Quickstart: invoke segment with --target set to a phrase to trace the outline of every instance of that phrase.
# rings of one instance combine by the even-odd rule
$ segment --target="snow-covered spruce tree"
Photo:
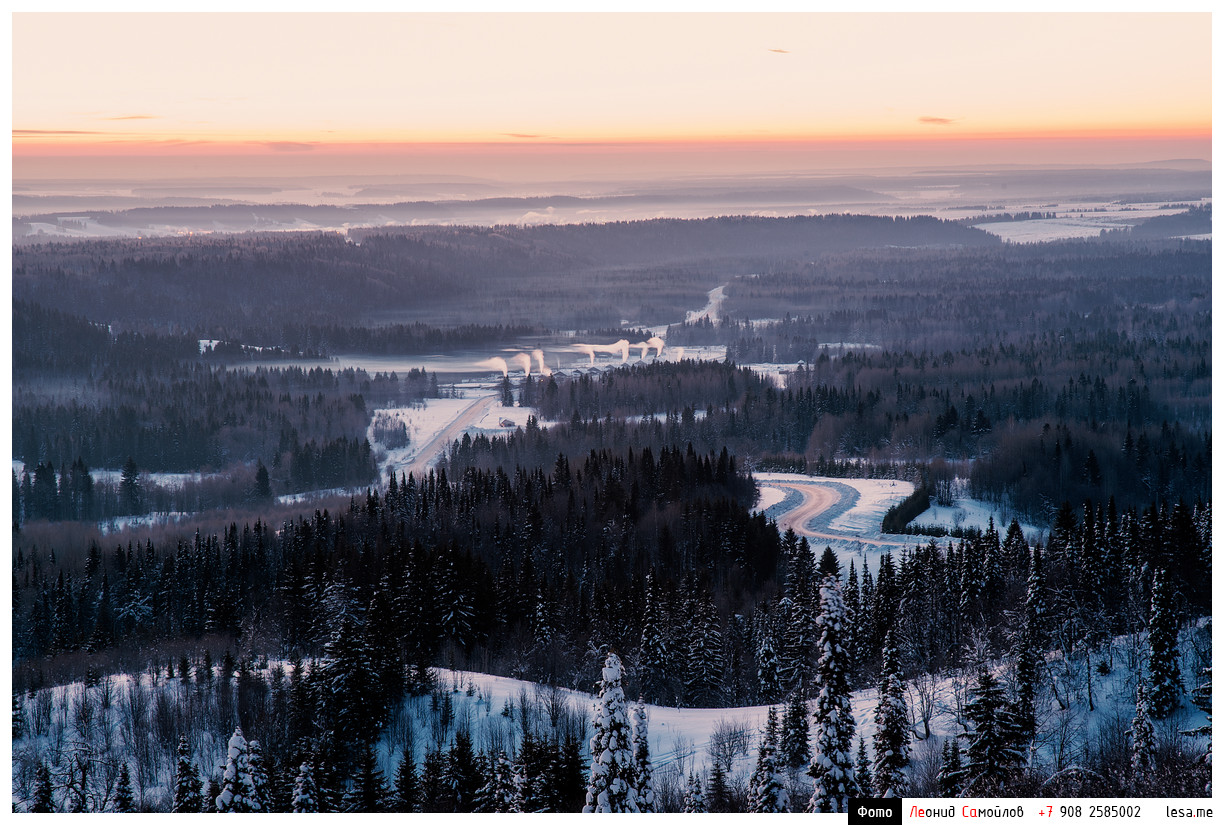
[[[595,702],[593,723],[594,733],[590,741],[591,764],[584,812],[617,813],[638,812],[638,802],[633,784],[634,774],[633,756],[625,696],[621,685],[622,667],[620,658],[614,653],[608,653],[605,663],[598,696]]]
[[[1131,727],[1128,732],[1131,738],[1131,764],[1133,779],[1132,790],[1138,794],[1151,790],[1151,783],[1156,771],[1155,756],[1155,733],[1148,714],[1147,697],[1144,684],[1140,682],[1137,688],[1135,712]]]
[[[131,813],[135,811],[134,799],[128,766],[125,761],[121,766],[118,782],[115,793],[114,810],[119,813]]]
[[[1154,575],[1148,631],[1148,638],[1150,651],[1149,670],[1151,689],[1149,696],[1149,709],[1152,719],[1164,719],[1180,705],[1181,687],[1178,644],[1178,621],[1174,604],[1174,590],[1164,569],[1158,569]]]
[[[335,630],[325,647],[325,658],[320,671],[319,722],[324,730],[345,752],[374,740],[385,718],[385,706],[375,668],[372,650],[363,626],[350,605],[339,618]]]
[[[848,654],[844,647],[845,627],[845,613],[838,581],[830,577],[823,580],[820,590],[820,610],[817,629],[816,710],[814,714],[816,742],[808,774],[813,778],[814,790],[808,805],[808,812],[846,813],[850,797],[858,795],[851,750],[855,727],[848,683]]]
[[[1016,744],[1015,724],[1002,689],[994,675],[984,666],[979,672],[973,698],[965,708],[965,715],[974,723],[974,730],[968,734],[967,757],[963,794],[984,797],[1004,796],[1007,785],[1022,762],[1022,757]]]
[[[642,630],[639,649],[639,681],[643,695],[648,701],[659,702],[665,698],[670,680],[671,661],[664,632],[665,622],[662,613],[661,597],[652,569],[646,576]]]
[[[758,695],[763,702],[772,702],[777,700],[781,694],[781,686],[779,673],[780,661],[774,645],[772,628],[767,625],[762,629],[760,642],[757,652],[757,669]]]
[[[313,768],[310,762],[303,762],[300,767],[294,785],[292,801],[292,813],[315,813],[319,811],[318,791],[313,776]]]
[[[633,784],[637,795],[639,812],[646,813],[655,812],[656,799],[648,740],[648,719],[644,705],[640,702],[634,705],[631,716],[633,760]]]
[[[856,757],[856,767],[855,778],[861,795],[870,796],[874,794],[873,789],[874,785],[871,773],[871,762],[869,758],[864,738],[860,735],[858,739],[858,747]]]
[[[513,769],[510,761],[503,751],[498,750],[491,758],[491,767],[486,784],[479,791],[476,812],[489,813],[504,813],[519,812]]]
[[[200,813],[202,802],[202,794],[201,783],[196,766],[191,762],[186,735],[181,735],[178,746],[175,779],[175,786],[172,811],[176,813]]]
[[[857,571],[853,559],[849,567],[846,581],[843,587],[843,600],[846,610],[846,639],[845,644],[852,670],[856,671],[861,663],[863,654],[863,646],[859,639],[858,629],[860,625],[860,614],[864,611],[860,599],[860,591]]]
[[[720,707],[723,700],[724,650],[722,629],[717,610],[708,594],[702,594],[694,600],[685,682],[685,698],[691,707]]]
[[[756,767],[750,779],[748,809],[750,813],[767,813],[788,812],[790,808],[789,795],[783,783],[781,773],[779,769],[777,748],[779,735],[778,721],[775,708],[771,707],[768,712],[766,727],[761,736]]]
[[[695,773],[690,772],[687,783],[683,801],[683,813],[707,813],[708,809],[702,784]]]
[[[1043,660],[1046,621],[1045,588],[1040,549],[1034,548],[1029,566],[1024,619],[1015,651],[1015,671],[1017,686],[1015,711],[1017,734],[1023,744],[1028,744],[1036,734],[1036,699],[1040,665]]]
[[[229,740],[226,766],[223,774],[221,789],[215,800],[216,812],[251,812],[255,810],[249,804],[255,793],[251,780],[248,758],[248,744],[239,726]]]
[[[954,736],[944,740],[938,778],[939,791],[942,798],[955,798],[960,796],[962,791],[964,774],[960,756],[960,752],[958,740]]]
[[[798,602],[786,596],[779,602],[777,612],[781,635],[781,648],[779,652],[779,680],[783,691],[791,692],[810,682],[811,670],[810,655],[814,640],[814,621],[810,605],[805,602]]]
[[[810,722],[808,704],[801,689],[792,693],[788,699],[786,710],[783,718],[780,748],[781,765],[791,768],[798,768],[807,762],[811,754],[810,739]]]
[[[879,699],[875,712],[876,731],[873,741],[875,758],[873,768],[875,795],[884,798],[896,798],[905,796],[906,782],[903,770],[909,763],[910,736],[908,713],[904,687],[899,674],[898,652],[891,629],[886,635],[883,656],[883,664],[879,684]]]
[[[270,799],[267,773],[264,764],[262,749],[258,740],[253,739],[248,742],[248,766],[252,789],[252,793],[248,803],[252,811],[259,812],[268,812]]]

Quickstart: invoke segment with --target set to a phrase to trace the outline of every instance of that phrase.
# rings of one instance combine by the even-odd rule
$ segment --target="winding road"
[[[829,540],[847,540],[880,547],[906,547],[911,545],[903,541],[869,538],[850,533],[837,534],[810,530],[807,526],[811,521],[839,502],[841,498],[833,488],[815,482],[759,481],[760,486],[777,488],[795,492],[801,497],[798,504],[778,516],[776,520],[779,528],[783,532],[788,528],[793,529],[800,536]]]

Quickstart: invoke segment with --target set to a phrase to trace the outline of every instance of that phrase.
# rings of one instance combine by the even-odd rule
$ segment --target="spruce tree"
[[[237,727],[228,744],[227,761],[223,775],[221,788],[215,799],[216,810],[221,813],[232,812],[241,813],[254,811],[249,803],[256,794],[251,779],[249,765],[248,745],[240,727]]]
[[[788,812],[790,808],[789,795],[783,783],[779,767],[777,750],[779,735],[778,722],[775,708],[770,707],[768,712],[766,726],[761,736],[756,767],[750,779],[748,809],[752,813],[769,813]]]
[[[701,782],[695,773],[690,772],[687,783],[683,801],[683,813],[708,813],[708,808]]]
[[[487,781],[478,794],[479,801],[475,811],[486,813],[504,813],[519,812],[513,769],[504,752],[499,750],[491,756],[491,766]]]
[[[984,667],[979,672],[973,698],[966,707],[965,714],[974,723],[974,730],[968,734],[967,761],[965,768],[966,778],[963,789],[964,794],[986,797],[1004,796],[1008,784],[1023,759],[1016,745],[1016,731],[1013,717],[998,681],[990,671]]]
[[[873,789],[874,785],[871,773],[871,762],[867,750],[864,738],[860,735],[858,739],[858,747],[856,757],[856,769],[855,778],[861,794],[867,796],[876,795]]]
[[[421,811],[427,813],[451,812],[444,804],[447,793],[444,787],[443,776],[446,765],[445,755],[439,750],[426,749],[422,765],[420,788]]]
[[[1177,644],[1178,622],[1174,605],[1175,594],[1165,571],[1158,568],[1154,576],[1148,632],[1148,639],[1150,651],[1149,672],[1151,687],[1148,703],[1151,717],[1155,719],[1164,719],[1180,705],[1181,686],[1179,661],[1180,657]]]
[[[221,794],[221,785],[215,776],[209,778],[206,784],[200,813],[216,813],[215,799]]]
[[[639,702],[632,708],[633,783],[638,802],[638,810],[642,813],[654,813],[656,801],[648,740],[648,719],[644,705]]]
[[[883,664],[879,684],[879,699],[875,712],[876,731],[873,742],[875,757],[873,768],[875,795],[884,798],[896,798],[905,796],[906,784],[903,770],[909,763],[910,730],[904,687],[900,678],[897,649],[891,629],[886,635],[883,656]]]
[[[393,812],[402,813],[412,813],[417,811],[419,806],[419,784],[416,769],[410,748],[404,752],[396,772],[394,794]]]
[[[1137,689],[1135,713],[1129,733],[1131,737],[1131,764],[1135,793],[1143,794],[1152,790],[1151,784],[1155,774],[1155,733],[1148,714],[1146,690],[1141,681]]]
[[[807,762],[811,754],[810,737],[810,721],[808,704],[801,690],[796,690],[790,695],[783,720],[780,750],[781,761],[784,766],[791,768],[797,768]]]
[[[781,686],[779,672],[780,661],[773,643],[771,628],[766,627],[761,634],[761,640],[757,653],[757,685],[759,698],[766,703],[777,701],[781,693]]]
[[[709,594],[703,594],[695,600],[690,633],[685,684],[685,697],[689,705],[695,707],[717,707],[722,705],[723,697],[724,648],[722,630],[717,611]]]
[[[670,679],[671,659],[666,642],[665,627],[660,594],[652,569],[647,575],[645,583],[645,596],[639,652],[639,680],[644,698],[658,703],[665,700]]]
[[[779,662],[778,670],[781,689],[788,692],[797,690],[810,682],[811,670],[810,654],[813,644],[814,622],[811,606],[806,600],[800,601],[785,596],[778,604],[777,619],[781,624],[781,649],[778,654]]]
[[[820,613],[818,621],[816,682],[817,706],[814,714],[816,743],[808,774],[813,778],[814,788],[808,807],[809,812],[844,813],[848,811],[849,799],[858,795],[851,750],[855,726],[850,700],[848,680],[848,656],[844,646],[845,630],[845,614],[839,584],[836,579],[829,577],[822,582],[820,590]]]
[[[443,780],[454,803],[455,812],[469,813],[474,811],[476,794],[483,783],[484,778],[471,744],[471,737],[467,730],[461,729],[456,731],[452,746],[447,756]]]
[[[29,811],[35,813],[47,813],[54,812],[53,793],[53,786],[50,771],[45,762],[40,761],[36,770],[34,796]]]
[[[258,740],[251,739],[248,744],[248,765],[251,787],[251,796],[248,802],[251,812],[270,812],[269,801],[269,790],[268,779],[264,763],[261,745]]]
[[[121,765],[120,774],[115,794],[114,810],[119,813],[131,813],[135,811],[135,806],[129,770],[126,762]]]
[[[706,795],[706,802],[709,812],[716,813],[724,813],[731,812],[730,797],[730,791],[727,780],[726,772],[720,760],[714,760],[710,770]]]
[[[382,772],[378,767],[377,755],[373,744],[368,744],[360,750],[357,757],[356,773],[353,777],[353,782],[344,800],[343,809],[348,812],[359,813],[378,813],[384,811],[384,801],[387,795],[387,789]]]
[[[301,764],[294,785],[292,801],[292,813],[315,813],[319,811],[319,803],[318,790],[314,781],[312,764],[308,761]]]
[[[634,776],[633,756],[625,696],[621,686],[622,672],[621,659],[614,653],[608,653],[603,670],[593,723],[594,733],[590,741],[591,764],[584,812],[625,813],[638,812],[638,802],[633,784]]]
[[[960,757],[961,753],[957,739],[954,735],[944,740],[938,779],[939,790],[941,798],[955,798],[960,796],[963,788],[964,772]]]
[[[1044,589],[1044,574],[1042,569],[1040,549],[1033,549],[1030,567],[1023,623],[1015,652],[1016,667],[1017,697],[1015,714],[1017,734],[1023,744],[1030,742],[1036,734],[1036,702],[1039,668],[1043,658],[1046,616]]]
[[[181,813],[197,813],[201,810],[202,800],[201,783],[197,769],[190,759],[190,755],[186,735],[181,735],[178,746],[175,779],[175,787],[172,812]]]
[[[354,615],[351,605],[343,608],[336,620],[336,628],[325,647],[325,660],[321,670],[319,714],[323,730],[344,748],[359,747],[374,740],[385,719],[386,705],[377,674],[372,649],[361,621]]]

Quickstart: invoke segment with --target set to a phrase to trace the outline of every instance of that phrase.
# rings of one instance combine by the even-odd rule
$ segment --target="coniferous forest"
[[[820,219],[660,221],[589,226],[406,229],[23,245],[14,251],[12,457],[13,796],[18,811],[845,811],[850,796],[1205,796],[1210,778],[1211,628],[1211,243],[1130,236],[1014,246],[954,221],[833,216]],[[439,371],[371,371],[346,365],[343,356],[495,351],[611,336],[623,320],[666,327],[666,345],[691,354],[505,378],[505,400],[531,409],[523,425],[454,437],[425,471],[387,469],[387,455],[414,443],[384,412],[456,396],[458,380]],[[930,504],[965,495],[1010,517],[851,559],[757,511],[760,474],[778,471],[910,482],[916,492],[884,516],[883,532],[902,535]],[[651,709],[724,708],[725,720],[676,764],[651,766]],[[500,703],[489,699],[489,676],[534,684]],[[723,286],[718,318],[684,318]],[[762,708],[753,730],[729,721],[743,708]],[[866,697],[872,711],[865,725],[849,709]]]

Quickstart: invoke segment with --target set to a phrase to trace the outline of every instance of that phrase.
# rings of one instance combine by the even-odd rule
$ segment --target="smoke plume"
[[[508,377],[508,364],[505,358],[494,356],[478,363],[477,366],[482,368],[495,369],[501,371],[504,377]]]
[[[517,353],[511,359],[517,366],[521,366],[525,373],[525,377],[529,377],[531,373],[531,356],[525,353]]]

